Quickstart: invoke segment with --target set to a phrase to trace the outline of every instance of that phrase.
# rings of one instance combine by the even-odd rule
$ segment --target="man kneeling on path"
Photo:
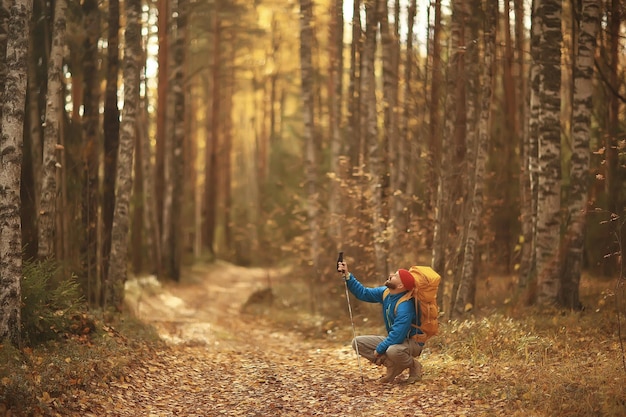
[[[413,337],[422,332],[413,325],[416,321],[416,313],[415,304],[413,299],[398,304],[396,309],[396,304],[401,297],[414,288],[415,282],[411,273],[405,269],[400,269],[390,275],[383,286],[371,288],[364,287],[349,271],[346,262],[338,262],[338,271],[342,273],[349,289],[359,300],[372,303],[381,303],[385,326],[388,333],[387,337],[373,335],[357,336],[352,342],[352,346],[359,354],[377,365],[384,365],[387,369],[386,375],[379,380],[384,383],[392,383],[405,369],[409,369],[409,376],[406,382],[413,383],[420,380],[422,375],[422,367],[416,358],[421,354],[423,343],[418,343]],[[383,295],[388,288],[388,296]]]

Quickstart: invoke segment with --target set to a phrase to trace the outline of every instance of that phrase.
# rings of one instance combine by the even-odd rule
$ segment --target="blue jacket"
[[[372,303],[381,303],[383,308],[383,317],[388,336],[377,346],[376,351],[381,355],[386,352],[388,347],[395,344],[401,344],[409,337],[415,335],[419,331],[410,325],[415,322],[416,314],[415,305],[412,299],[398,305],[397,312],[394,312],[397,301],[406,293],[394,294],[390,294],[383,299],[383,294],[386,288],[385,286],[370,288],[363,286],[350,272],[350,278],[346,282],[349,289],[359,300]]]

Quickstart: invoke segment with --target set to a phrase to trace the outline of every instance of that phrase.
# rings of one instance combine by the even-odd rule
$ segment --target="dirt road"
[[[272,325],[273,321],[241,313],[242,306],[252,293],[266,286],[267,280],[279,280],[284,272],[242,268],[226,264],[218,264],[191,273],[182,284],[161,286],[149,279],[131,284],[128,293],[128,303],[140,318],[155,325],[169,347],[149,354],[145,362],[132,364],[127,374],[108,384],[98,404],[85,404],[81,414],[87,416],[366,416],[418,416],[508,415],[498,399],[487,400],[482,396],[452,388],[444,373],[438,370],[434,356],[423,358],[425,377],[421,383],[382,385],[376,382],[383,370],[362,361],[363,383],[357,361],[349,345],[350,337],[334,341],[322,337],[309,339],[300,333]]]

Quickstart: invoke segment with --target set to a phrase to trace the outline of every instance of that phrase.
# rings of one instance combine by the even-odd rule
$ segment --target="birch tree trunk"
[[[24,117],[27,86],[29,43],[28,37],[29,31],[24,29],[29,27],[32,13],[32,2],[28,0],[15,0],[9,10],[6,55],[6,76],[2,93],[2,108],[0,128],[0,189],[4,190],[0,197],[0,341],[8,340],[13,346],[21,347],[21,289],[20,282],[22,275],[22,247],[20,213],[21,200],[20,195]]]
[[[0,0],[0,93],[4,93],[5,82],[7,75],[7,66],[6,62],[7,44],[8,26],[9,10],[8,8],[10,4],[9,0]],[[2,110],[0,105],[0,121],[2,116]]]
[[[581,4],[582,9],[577,13],[580,18],[580,27],[574,73],[574,90],[572,124],[572,133],[573,150],[570,166],[570,190],[568,198],[568,218],[561,279],[561,285],[560,304],[571,309],[580,309],[579,288],[582,267],[585,236],[588,194],[590,152],[590,134],[591,130],[594,62],[596,47],[596,38],[599,28],[600,10],[601,4],[600,0],[583,0]]]
[[[498,0],[488,0],[484,8],[486,21],[484,31],[484,55],[481,64],[483,71],[481,75],[480,87],[481,93],[479,105],[478,124],[478,133],[475,143],[475,149],[472,153],[474,160],[473,165],[473,173],[470,173],[471,181],[469,185],[471,190],[468,200],[470,208],[464,233],[465,239],[461,276],[455,302],[453,315],[460,318],[466,311],[466,306],[473,303],[471,288],[476,279],[475,275],[476,249],[479,238],[479,229],[483,213],[483,205],[486,167],[488,159],[488,148],[490,140],[490,129],[493,76],[493,64],[495,60],[496,34],[496,26],[498,19]]]
[[[539,173],[536,242],[536,254],[538,285],[538,303],[543,304],[551,304],[558,301],[559,285],[558,255],[560,244],[560,232],[561,156],[560,144],[561,136],[560,110],[561,62],[561,45],[562,41],[561,22],[561,0],[537,0],[537,15],[541,20],[542,39],[539,52],[542,86],[539,98],[541,111],[539,116],[538,137]]]
[[[59,141],[59,131],[62,120],[62,74],[63,57],[65,45],[66,17],[67,4],[66,0],[59,0],[55,2],[53,36],[48,67],[48,77],[46,99],[43,153],[42,182],[38,230],[38,257],[42,259],[54,256],[55,229],[57,194],[57,169],[62,169],[58,156],[60,146]]]
[[[319,229],[318,212],[317,171],[314,120],[314,75],[312,57],[313,40],[314,36],[312,28],[313,8],[313,0],[300,0],[300,27],[301,31],[300,46],[302,104],[304,127],[303,135],[305,144],[305,166],[307,205],[307,219],[310,237],[310,256],[312,267],[310,282],[310,288],[312,311],[316,312],[316,287],[313,283],[319,272]]]
[[[124,285],[127,277],[128,261],[128,240],[130,216],[130,203],[132,188],[132,168],[139,101],[140,72],[142,64],[141,27],[141,0],[127,0],[124,7],[127,19],[124,40],[123,76],[124,88],[124,105],[122,111],[121,129],[116,181],[116,197],[111,237],[112,244],[109,265],[109,273],[107,278],[105,307],[119,309],[123,301]]]

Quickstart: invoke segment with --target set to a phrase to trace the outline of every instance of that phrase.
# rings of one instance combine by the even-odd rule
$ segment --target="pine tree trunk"
[[[212,91],[211,109],[210,116],[207,120],[210,124],[206,128],[210,132],[206,147],[205,168],[204,210],[205,214],[203,232],[203,236],[204,244],[211,254],[215,254],[215,232],[217,220],[218,177],[219,173],[218,169],[219,135],[219,120],[220,77],[221,59],[220,50],[221,24],[218,17],[219,9],[217,3],[213,23],[213,56],[212,81],[211,85]]]
[[[396,206],[395,202],[402,198],[398,184],[398,174],[399,161],[403,155],[399,152],[398,117],[397,111],[398,105],[399,71],[398,63],[400,51],[400,43],[396,28],[399,22],[394,19],[396,27],[392,31],[389,24],[389,12],[386,0],[378,2],[380,24],[382,57],[383,97],[383,111],[382,160],[380,177],[381,185],[381,192],[382,216],[384,220],[388,261],[395,265],[401,262],[399,249],[403,242],[398,238],[402,236],[397,227]],[[385,269],[382,276],[387,272],[387,265],[385,262]]]
[[[163,265],[166,276],[178,281],[180,277],[182,251],[181,247],[182,241],[181,224],[182,220],[181,205],[183,182],[183,166],[185,123],[185,87],[184,82],[186,15],[186,0],[177,0],[177,11],[175,41],[173,51],[173,64],[171,84],[171,95],[173,107],[172,130],[171,145],[167,147],[165,156],[166,170],[170,174],[165,176],[162,254],[164,258]]]
[[[362,27],[360,17],[360,10],[361,0],[353,0],[353,11],[350,61],[350,71],[348,91],[348,115],[349,131],[348,136],[352,138],[348,152],[350,160],[350,166],[360,169],[362,161],[362,152],[361,117],[361,98],[360,93],[362,52],[363,48],[362,35]]]
[[[157,0],[158,14],[158,36],[159,40],[158,59],[159,66],[158,70],[156,127],[155,156],[155,199],[157,206],[158,230],[160,234],[159,239],[162,242],[163,226],[163,209],[165,181],[165,150],[168,139],[168,122],[170,110],[168,104],[169,100],[170,60],[170,29],[173,25],[171,23],[171,11],[170,0]],[[162,272],[160,269],[157,276],[161,276]],[[162,264],[162,260],[159,260],[159,264]]]
[[[531,290],[531,283],[534,287],[537,282],[537,208],[539,197],[539,118],[541,111],[541,104],[540,97],[542,86],[540,58],[542,35],[541,17],[537,13],[537,9],[533,8],[531,15],[530,55],[531,59],[529,71],[528,111],[525,123],[524,136],[522,150],[522,158],[525,177],[522,181],[522,210],[521,214],[523,238],[519,278],[519,287]],[[533,302],[536,295],[530,292],[528,301]]]
[[[120,12],[119,0],[109,0],[107,51],[107,60],[106,83],[104,106],[104,121],[103,125],[104,137],[104,161],[102,211],[102,227],[101,249],[102,277],[107,277],[111,246],[111,233],[115,201],[115,187],[120,130],[120,124],[117,92],[118,88],[118,80],[120,69],[119,46]],[[102,294],[99,303],[103,303]],[[101,286],[101,280],[96,285]],[[97,292],[101,294],[101,289]]]
[[[542,86],[539,97],[540,107],[538,134],[539,175],[536,240],[536,254],[538,285],[538,300],[540,304],[551,304],[557,301],[559,290],[559,269],[558,255],[560,244],[560,236],[561,152],[560,148],[561,134],[560,112],[561,62],[561,46],[562,42],[561,21],[561,0],[537,0],[537,13],[542,22],[542,38],[539,55],[541,64],[540,71]]]
[[[413,95],[411,85],[413,77],[414,56],[413,43],[414,32],[413,31],[417,9],[416,0],[412,0],[407,11],[407,35],[405,56],[404,63],[404,84],[402,100],[399,97],[398,104],[401,108],[398,123],[399,136],[397,142],[398,163],[396,184],[398,192],[403,194],[395,200],[394,207],[395,212],[394,219],[398,232],[402,233],[409,230],[412,211],[412,197],[414,190],[409,179],[410,167],[413,160],[413,154],[412,150],[413,142],[413,138],[410,133],[409,122],[413,118],[412,99]]]
[[[568,210],[569,214],[564,249],[564,258],[561,285],[560,303],[565,307],[572,309],[577,309],[581,308],[579,297],[579,286],[582,269],[588,198],[591,128],[594,64],[594,60],[596,48],[596,38],[599,28],[600,10],[601,4],[599,0],[583,0],[578,14],[581,18],[577,52],[574,71],[574,94],[572,124],[572,144],[573,150],[570,167],[570,189],[568,201]]]
[[[144,229],[146,246],[148,249],[148,254],[146,257],[147,265],[151,265],[149,272],[158,276],[162,269],[160,263],[162,259],[161,252],[161,247],[158,218],[157,213],[157,204],[155,198],[155,179],[154,166],[152,162],[154,158],[149,136],[146,128],[148,125],[148,119],[144,108],[141,112],[141,120],[138,124],[138,141],[140,145],[142,157],[140,161],[142,173],[141,177],[143,181],[142,192],[143,197],[142,202],[144,209],[143,225]]]
[[[106,307],[119,309],[123,301],[124,291],[124,284],[127,278],[128,248],[128,241],[130,217],[130,202],[132,190],[132,166],[134,154],[134,148],[139,100],[140,72],[142,65],[141,26],[141,0],[127,0],[124,7],[127,20],[124,38],[125,42],[123,64],[124,102],[122,113],[121,129],[116,181],[116,197],[111,238],[111,254],[109,264],[109,272],[106,284]]]
[[[28,71],[28,97],[26,101],[28,115],[27,122],[28,133],[24,131],[24,152],[30,152],[30,155],[24,155],[23,162],[23,170],[29,169],[28,162],[30,160],[30,170],[22,179],[22,191],[26,193],[31,200],[31,209],[24,216],[24,206],[26,202],[22,200],[22,235],[24,250],[24,259],[36,259],[38,248],[38,233],[37,218],[39,213],[41,184],[43,129],[41,121],[41,106],[42,102],[40,92],[41,78],[37,66],[40,57],[37,52],[35,36],[31,36],[29,42],[30,49]]]
[[[386,221],[383,211],[383,199],[385,185],[383,181],[384,174],[385,149],[381,146],[378,135],[378,120],[377,111],[375,66],[377,45],[377,26],[379,22],[377,0],[365,0],[366,26],[363,50],[360,96],[362,105],[361,120],[361,125],[364,129],[364,142],[367,147],[365,166],[369,175],[365,177],[368,181],[367,200],[372,229],[375,265],[375,276],[385,276],[387,272],[386,247],[384,232],[386,228]]]
[[[82,216],[82,243],[80,247],[82,269],[88,284],[88,301],[93,301],[99,300],[98,259],[98,239],[99,217],[98,213],[99,201],[99,180],[100,108],[100,81],[98,61],[100,60],[98,45],[100,33],[100,13],[97,0],[85,0],[82,5],[84,17],[84,26],[85,34],[83,66],[84,80],[83,101],[84,105],[83,120],[83,147]],[[107,185],[106,179],[103,185]]]
[[[39,216],[39,224],[38,257],[42,259],[56,256],[54,251],[57,193],[57,169],[62,169],[59,159],[59,129],[62,122],[62,73],[63,57],[65,44],[66,16],[67,5],[66,0],[57,0],[55,4],[52,46],[48,66],[48,81],[47,86],[43,153],[42,182]]]
[[[441,37],[442,33],[441,16],[441,0],[435,0],[433,5],[434,11],[434,18],[432,30],[432,37],[429,41],[429,55],[432,59],[431,70],[431,86],[428,101],[430,105],[428,139],[428,158],[427,162],[430,168],[427,172],[429,186],[427,190],[427,206],[434,214],[434,221],[428,225],[432,232],[432,246],[431,267],[439,272],[445,281],[445,272],[442,264],[445,260],[441,247],[442,240],[441,231],[441,202],[439,193],[443,191],[441,174],[442,174],[441,164],[443,160],[443,141],[445,141],[440,117],[441,111],[441,90],[443,83],[443,69],[441,55]],[[444,285],[440,285],[438,292],[439,299],[443,306],[444,294]]]
[[[535,246],[534,242],[536,218],[536,182],[537,171],[536,164],[537,156],[536,151],[537,101],[540,84],[538,60],[537,55],[539,37],[537,33],[540,29],[536,21],[535,13],[533,8],[532,19],[530,53],[532,60],[528,75],[529,83],[520,80],[518,90],[521,90],[524,100],[520,100],[522,104],[519,108],[522,125],[522,135],[520,148],[521,160],[520,185],[521,213],[520,211],[521,228],[518,288],[522,290],[526,289],[534,276],[535,266]],[[516,20],[516,43],[517,57],[520,79],[524,80],[524,35],[518,25],[523,26],[523,5],[522,0],[515,0]],[[525,109],[528,104],[528,111]]]
[[[342,209],[339,182],[343,180],[339,162],[343,151],[341,134],[342,118],[342,109],[343,67],[344,63],[343,56],[343,0],[333,0],[330,7],[331,22],[329,34],[329,40],[330,54],[328,91],[329,113],[330,159],[330,172],[335,175],[331,180],[331,190],[329,198],[330,234],[335,244],[337,250],[341,250],[342,223],[341,218]]]
[[[224,219],[224,236],[226,251],[231,252],[233,244],[231,225],[232,195],[232,180],[231,176],[232,170],[231,158],[225,158],[222,165],[223,175],[222,173],[223,183]],[[230,71],[225,84],[225,98],[223,103],[223,107],[227,116],[222,124],[223,128],[223,149],[224,155],[231,155],[233,149],[232,124],[232,119],[231,117],[233,105],[233,98],[235,94],[236,84],[236,80],[234,71]],[[236,48],[231,47],[227,58],[226,66],[230,68],[234,68],[236,57]]]
[[[312,264],[311,278],[309,287],[310,291],[312,312],[317,312],[316,289],[314,282],[319,273],[319,251],[320,245],[318,213],[317,185],[317,164],[315,140],[314,115],[314,72],[312,58],[314,36],[312,28],[313,10],[313,0],[300,0],[300,27],[301,31],[300,48],[301,74],[302,104],[304,128],[303,135],[305,147],[305,179],[306,183],[305,190],[307,197],[307,218],[310,240],[310,257]]]
[[[21,290],[20,281],[22,277],[22,243],[20,221],[20,188],[24,118],[27,84],[29,44],[28,36],[29,32],[24,30],[30,23],[32,11],[32,2],[28,0],[15,0],[10,7],[7,34],[6,75],[2,92],[2,112],[0,122],[0,130],[2,137],[0,144],[0,187],[3,191],[0,197],[0,271],[0,341],[8,340],[13,346],[21,347]]]

